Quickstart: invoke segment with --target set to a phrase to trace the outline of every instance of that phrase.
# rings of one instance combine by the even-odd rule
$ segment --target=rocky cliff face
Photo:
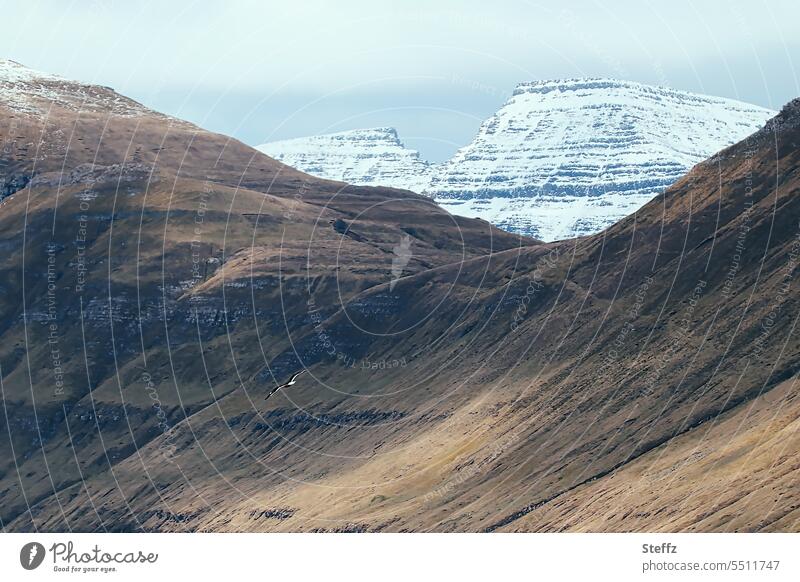
[[[610,79],[577,79],[520,84],[502,108],[482,124],[475,139],[440,166],[400,164],[379,156],[386,179],[358,169],[372,167],[369,150],[359,150],[355,159],[348,133],[268,144],[261,150],[311,174],[363,184],[375,184],[390,178],[392,185],[426,193],[453,213],[482,218],[504,229],[548,241],[598,232],[642,206],[701,160],[759,129],[776,112],[737,101]]]

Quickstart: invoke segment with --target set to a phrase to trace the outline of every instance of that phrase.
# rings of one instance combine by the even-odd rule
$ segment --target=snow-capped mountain
[[[408,189],[419,193],[426,188],[430,180],[430,166],[413,150],[405,147],[399,138],[395,129],[389,127],[346,131],[337,133],[265,143],[255,148],[278,160],[312,175],[359,185],[385,186]]]
[[[626,216],[667,187],[698,162],[760,128],[776,112],[737,101],[610,79],[580,79],[520,84],[502,108],[482,124],[475,139],[446,162],[433,177],[427,191],[454,213],[483,218],[499,226],[546,240],[552,240],[596,232]]]
[[[610,79],[575,79],[520,84],[500,110],[482,124],[475,139],[442,164],[433,167],[420,159],[417,152],[405,150],[393,130],[369,130],[264,144],[259,149],[299,169],[318,176],[362,184],[402,187],[427,194],[453,213],[484,219],[502,228],[550,241],[597,232],[637,209],[703,159],[759,129],[776,112],[734,100]],[[362,135],[372,136],[377,145],[365,146]]]
[[[113,150],[107,145],[113,138],[102,129],[110,116],[122,118],[163,121],[171,127],[195,127],[187,122],[156,112],[108,87],[75,81],[32,69],[11,60],[0,59],[0,116],[9,120],[0,130],[0,153],[8,154],[6,160],[0,163],[0,205],[9,196],[30,184],[50,180],[48,162],[63,156],[77,156],[91,147],[89,143],[76,140],[59,126],[64,117],[75,114],[83,125],[97,124],[94,162],[63,173],[55,179],[64,185],[99,179],[115,162],[105,167],[103,160],[113,159]],[[150,169],[138,164],[139,152],[134,148],[130,148],[130,163],[113,168],[121,181]],[[39,136],[37,141],[25,141],[23,137],[31,126],[36,126]],[[24,164],[28,152],[35,152],[36,163],[31,165]],[[131,144],[124,144],[122,151],[127,150]]]

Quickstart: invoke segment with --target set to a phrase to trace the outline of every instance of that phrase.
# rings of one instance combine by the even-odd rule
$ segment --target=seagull
[[[296,379],[307,370],[304,369],[297,372],[292,375],[288,382],[274,388],[269,392],[265,398],[266,401],[269,397],[273,394],[279,390],[292,386],[296,383]]]

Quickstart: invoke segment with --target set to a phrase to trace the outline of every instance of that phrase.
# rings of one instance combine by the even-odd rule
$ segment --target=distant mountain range
[[[255,148],[278,160],[315,176],[358,185],[382,186],[408,189],[417,192],[424,192],[430,185],[432,167],[420,157],[418,152],[404,146],[394,128],[387,127],[348,131],[269,143]]]
[[[257,149],[298,169],[317,176],[362,185],[382,185],[404,188],[429,195],[453,213],[484,219],[504,229],[548,241],[595,233],[636,210],[701,160],[759,129],[776,112],[738,101],[611,79],[577,79],[520,84],[500,110],[482,124],[475,139],[442,164],[432,165],[422,160],[417,152],[404,147],[393,128],[359,130],[262,144]]]

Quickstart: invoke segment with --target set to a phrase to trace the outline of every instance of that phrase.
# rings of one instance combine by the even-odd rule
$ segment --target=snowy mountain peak
[[[416,151],[405,147],[394,128],[390,127],[359,129],[329,134],[271,142],[255,147],[260,151],[291,166],[313,175],[359,185],[386,186],[407,189],[420,192],[426,188],[429,181],[430,166]]]
[[[541,102],[546,103],[548,99],[565,100],[565,105],[571,104],[566,100],[572,97],[586,97],[597,96],[603,101],[610,99],[618,99],[624,96],[635,96],[654,101],[678,102],[694,107],[703,107],[711,104],[744,111],[772,111],[767,109],[732,99],[701,94],[671,88],[609,78],[576,78],[572,79],[544,80],[520,83],[516,86],[507,105],[520,95],[535,95],[542,96],[550,94],[547,99],[543,98]]]
[[[337,135],[364,136],[364,138],[368,138],[373,135],[376,138],[381,138],[388,137],[399,140],[398,133],[396,129],[392,127],[379,127],[375,128],[357,129],[338,133],[332,135]]]
[[[40,80],[63,81],[65,80],[55,75],[34,70],[23,65],[15,61],[7,59],[0,59],[0,82],[9,83],[28,83]]]
[[[621,89],[654,92],[660,91],[661,87],[648,85],[637,82],[621,80],[610,78],[596,77],[598,78],[579,78],[561,79],[539,80],[519,83],[512,93],[512,97],[521,94],[529,94],[533,93],[544,94],[555,91],[564,92],[590,90],[602,90]],[[670,88],[665,90],[672,91]]]
[[[483,218],[505,229],[522,232],[548,241],[597,232],[632,212],[686,173],[692,166],[759,129],[776,112],[742,102],[631,82],[599,78],[537,81],[519,84],[507,102],[482,124],[474,141],[462,148],[436,172],[427,191],[454,213]]]
[[[519,83],[515,88],[511,97],[521,94],[531,94],[533,93],[544,94],[554,91],[564,92],[588,89],[606,89],[614,87],[640,85],[637,83],[629,82],[606,78],[575,78],[571,79],[563,79],[539,80]]]
[[[53,74],[37,71],[12,60],[0,60],[0,107],[5,107],[20,113],[40,115],[49,111],[53,106],[89,112],[93,111],[124,116],[135,116],[145,113],[167,118],[148,109],[139,103],[117,93],[109,87],[83,83],[67,79]]]

